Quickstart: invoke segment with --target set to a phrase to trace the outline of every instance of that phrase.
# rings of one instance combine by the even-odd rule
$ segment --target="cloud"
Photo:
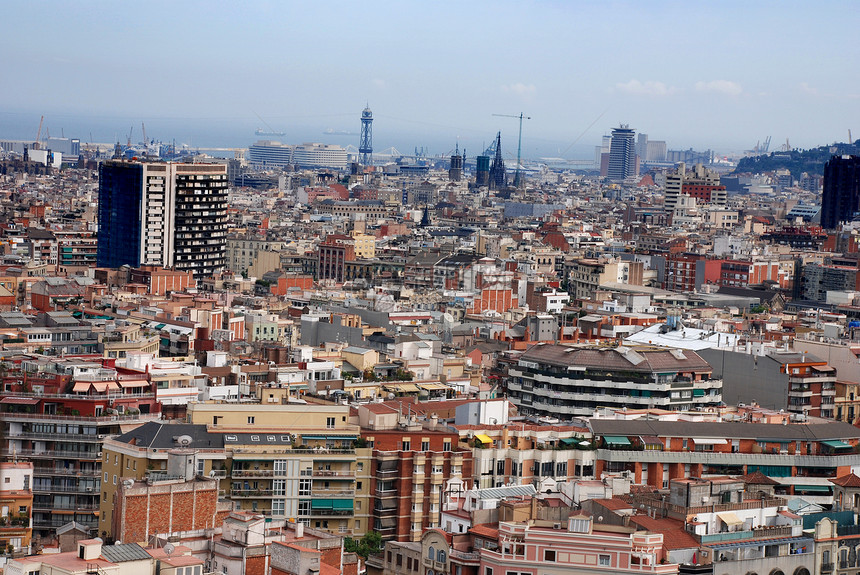
[[[648,81],[642,82],[632,78],[629,82],[616,84],[617,89],[630,94],[653,96],[667,96],[675,93],[676,89],[673,87],[667,87],[663,82],[655,81]]]
[[[503,85],[501,88],[503,92],[512,93],[521,97],[531,97],[535,95],[537,90],[534,84],[524,84],[519,82],[508,85]]]
[[[727,80],[712,80],[714,81],[706,82],[700,81],[695,84],[695,90],[703,92],[714,92],[732,96],[737,96],[741,94],[743,90],[739,83]]]
[[[801,82],[799,85],[799,89],[803,92],[812,95],[818,95],[818,89],[811,86],[806,82]]]

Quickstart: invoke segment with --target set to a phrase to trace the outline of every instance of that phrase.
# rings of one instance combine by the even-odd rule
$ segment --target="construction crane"
[[[40,121],[38,129],[36,138],[34,144],[34,149],[39,149],[40,145],[39,143],[40,141],[41,133],[44,119],[44,115],[42,115]]]
[[[144,145],[147,146],[148,146],[149,142],[146,135],[145,126],[143,121],[141,124],[142,125],[143,141]]]
[[[521,147],[522,127],[523,119],[532,119],[528,116],[526,116],[522,113],[518,115],[496,114],[491,115],[499,117],[519,118],[519,134],[518,141],[517,164],[514,180],[514,187],[519,188],[521,184],[520,166],[521,158]]]
[[[133,132],[133,125],[132,125],[128,134],[127,135],[127,148],[131,148],[131,139]]]

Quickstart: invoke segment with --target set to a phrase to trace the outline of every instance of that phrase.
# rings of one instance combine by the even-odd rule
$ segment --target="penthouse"
[[[521,355],[517,364],[509,368],[509,387],[510,397],[522,414],[560,417],[591,416],[598,407],[656,407],[672,410],[685,410],[718,406],[722,399],[722,380],[711,379],[712,367],[696,353],[688,350],[647,347],[590,348],[537,344]]]

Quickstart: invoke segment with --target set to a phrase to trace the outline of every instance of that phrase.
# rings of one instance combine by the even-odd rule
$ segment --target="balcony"
[[[355,490],[318,489],[312,489],[311,493],[311,497],[317,498],[334,497],[355,497]]]
[[[609,462],[674,463],[691,463],[734,465],[773,465],[807,467],[832,467],[860,465],[860,454],[852,453],[829,455],[814,455],[751,453],[739,453],[684,451],[679,452],[669,451],[633,451],[598,449],[596,453],[596,459]]]
[[[275,472],[272,470],[237,470],[233,469],[231,476],[233,478],[250,478],[273,477]]]
[[[285,492],[276,493],[270,489],[231,489],[231,498],[258,499],[271,498],[276,496],[285,497]]]
[[[355,471],[343,471],[321,470],[313,469],[311,475],[315,478],[317,477],[330,479],[351,480],[356,477]]]
[[[17,455],[18,456],[36,458],[54,458],[80,460],[100,460],[101,456],[101,452],[79,452],[51,450],[17,449],[12,449],[6,448],[0,450],[0,454],[9,457]]]
[[[355,515],[353,509],[311,509],[308,516],[313,517],[346,517]]]
[[[734,541],[767,538],[792,537],[792,526],[780,526],[778,527],[763,527],[750,530],[731,532],[726,532],[702,535],[692,535],[703,544],[711,544],[729,541]]]

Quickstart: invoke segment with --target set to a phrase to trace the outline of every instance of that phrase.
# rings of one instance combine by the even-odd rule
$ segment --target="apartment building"
[[[659,489],[668,487],[671,480],[692,477],[704,477],[725,475],[740,476],[758,471],[778,482],[777,495],[801,496],[814,502],[819,495],[823,504],[832,497],[828,479],[847,475],[860,461],[856,448],[860,440],[860,430],[843,422],[789,423],[790,417],[786,414],[781,420],[787,423],[698,422],[591,419],[590,426],[598,446],[595,456],[595,474],[628,472],[635,483],[644,483]]]
[[[39,536],[50,537],[55,529],[73,521],[95,532],[99,530],[99,510],[102,479],[103,444],[107,436],[120,434],[124,426],[134,426],[159,417],[153,394],[149,392],[140,393],[130,388],[122,389],[116,382],[116,378],[88,380],[83,373],[72,382],[68,378],[31,375],[26,379],[29,392],[3,392],[0,402],[0,427],[2,438],[2,456],[7,457],[26,457],[33,463],[33,531]],[[140,413],[145,408],[153,413]]]
[[[101,483],[101,495],[99,507],[99,533],[103,536],[118,538],[123,537],[117,529],[124,524],[115,515],[124,481],[139,482],[158,482],[177,478],[179,474],[170,463],[171,453],[177,450],[189,451],[193,453],[194,476],[201,476],[221,481],[226,479],[229,466],[229,458],[224,446],[223,434],[207,432],[206,425],[151,421],[115,437],[105,439],[101,464],[103,476]]]
[[[459,432],[460,446],[471,450],[473,485],[480,489],[513,485],[534,485],[540,493],[555,488],[557,483],[574,479],[594,476],[595,455],[590,442],[591,433],[589,429],[572,425],[539,425],[523,422],[512,422],[508,424],[472,425],[454,425]]]
[[[32,462],[5,461],[0,463],[0,549],[6,550],[10,548],[15,552],[29,553],[31,549],[32,531],[33,477],[34,470]]]
[[[516,364],[509,367],[507,385],[511,400],[523,414],[567,418],[591,416],[598,407],[658,407],[671,410],[685,410],[718,406],[722,399],[722,380],[712,378],[712,367],[694,351],[643,346],[639,347],[596,348],[567,346],[551,344],[538,344],[531,347],[520,356]]]
[[[574,573],[635,573],[678,574],[679,565],[667,561],[663,534],[595,524],[590,516],[574,515],[560,528],[551,522],[533,520],[524,522],[501,521],[496,525],[477,526],[468,534],[456,535],[433,529],[427,530],[418,542],[387,542],[379,567],[382,575],[433,575],[437,573],[458,573],[462,575],[525,574],[529,575],[548,574],[558,575]],[[368,562],[368,571],[372,573],[373,564]]]
[[[360,435],[359,426],[349,423],[349,407],[339,405],[259,405],[211,403],[195,403],[188,406],[188,422],[196,424],[207,424],[210,433],[222,433],[225,448],[231,459],[231,474],[225,485],[236,510],[251,511],[275,518],[293,518],[309,526],[341,534],[362,535],[368,528],[367,523],[355,515],[367,510],[371,449],[354,446]]]
[[[471,484],[472,470],[470,452],[458,445],[458,434],[438,424],[438,418],[429,418],[423,424],[401,406],[380,403],[359,406],[359,420],[362,426],[362,436],[373,451],[370,482],[373,507],[371,528],[384,538],[402,541],[418,541],[425,528],[440,527],[442,503],[447,493],[465,491]]]

